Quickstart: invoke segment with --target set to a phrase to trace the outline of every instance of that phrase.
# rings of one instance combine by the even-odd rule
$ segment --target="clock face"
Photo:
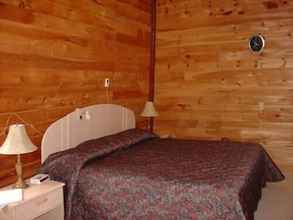
[[[249,45],[250,49],[254,52],[261,52],[263,49],[265,45],[265,40],[263,36],[261,35],[254,35],[256,36],[252,36],[249,41]]]

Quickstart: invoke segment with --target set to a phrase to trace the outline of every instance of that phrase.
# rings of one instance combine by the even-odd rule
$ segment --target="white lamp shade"
[[[159,115],[156,110],[154,106],[154,103],[150,101],[147,101],[144,108],[143,113],[142,111],[141,116],[146,117],[157,117]]]
[[[14,124],[16,125],[12,125],[9,127],[9,131],[4,143],[1,147],[0,150],[0,154],[10,155],[23,154],[32,152],[37,150],[37,147],[33,144],[28,136],[24,125],[22,124]]]

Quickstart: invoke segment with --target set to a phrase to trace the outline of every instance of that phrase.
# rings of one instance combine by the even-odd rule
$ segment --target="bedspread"
[[[66,220],[126,219],[187,219],[210,220],[232,220],[253,219],[253,214],[261,197],[261,190],[267,181],[278,181],[285,178],[262,147],[257,144],[244,143],[225,141],[207,141],[160,139],[153,134],[136,129],[132,129],[118,134],[86,142],[73,149],[51,155],[42,166],[40,172],[50,174],[52,179],[66,183],[65,196]]]

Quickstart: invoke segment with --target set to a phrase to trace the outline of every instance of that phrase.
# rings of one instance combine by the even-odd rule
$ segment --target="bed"
[[[65,194],[65,220],[123,219],[176,219],[221,220],[250,220],[254,218],[254,213],[261,195],[261,190],[267,181],[282,181],[284,176],[260,144],[234,142],[226,140],[222,141],[209,141],[162,139],[149,132],[134,128],[134,115],[130,110],[120,106],[112,105],[97,105],[73,112],[51,126],[45,134],[42,146],[44,162],[39,172],[50,174],[52,179],[66,183]],[[96,128],[97,124],[105,126],[102,133]],[[53,142],[59,146],[52,145]]]

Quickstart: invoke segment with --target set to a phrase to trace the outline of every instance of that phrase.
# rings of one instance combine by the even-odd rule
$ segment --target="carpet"
[[[293,220],[293,173],[285,174],[287,180],[277,183],[268,183],[265,189],[263,189],[263,193],[261,201],[259,202],[258,209],[255,214],[255,220]]]

